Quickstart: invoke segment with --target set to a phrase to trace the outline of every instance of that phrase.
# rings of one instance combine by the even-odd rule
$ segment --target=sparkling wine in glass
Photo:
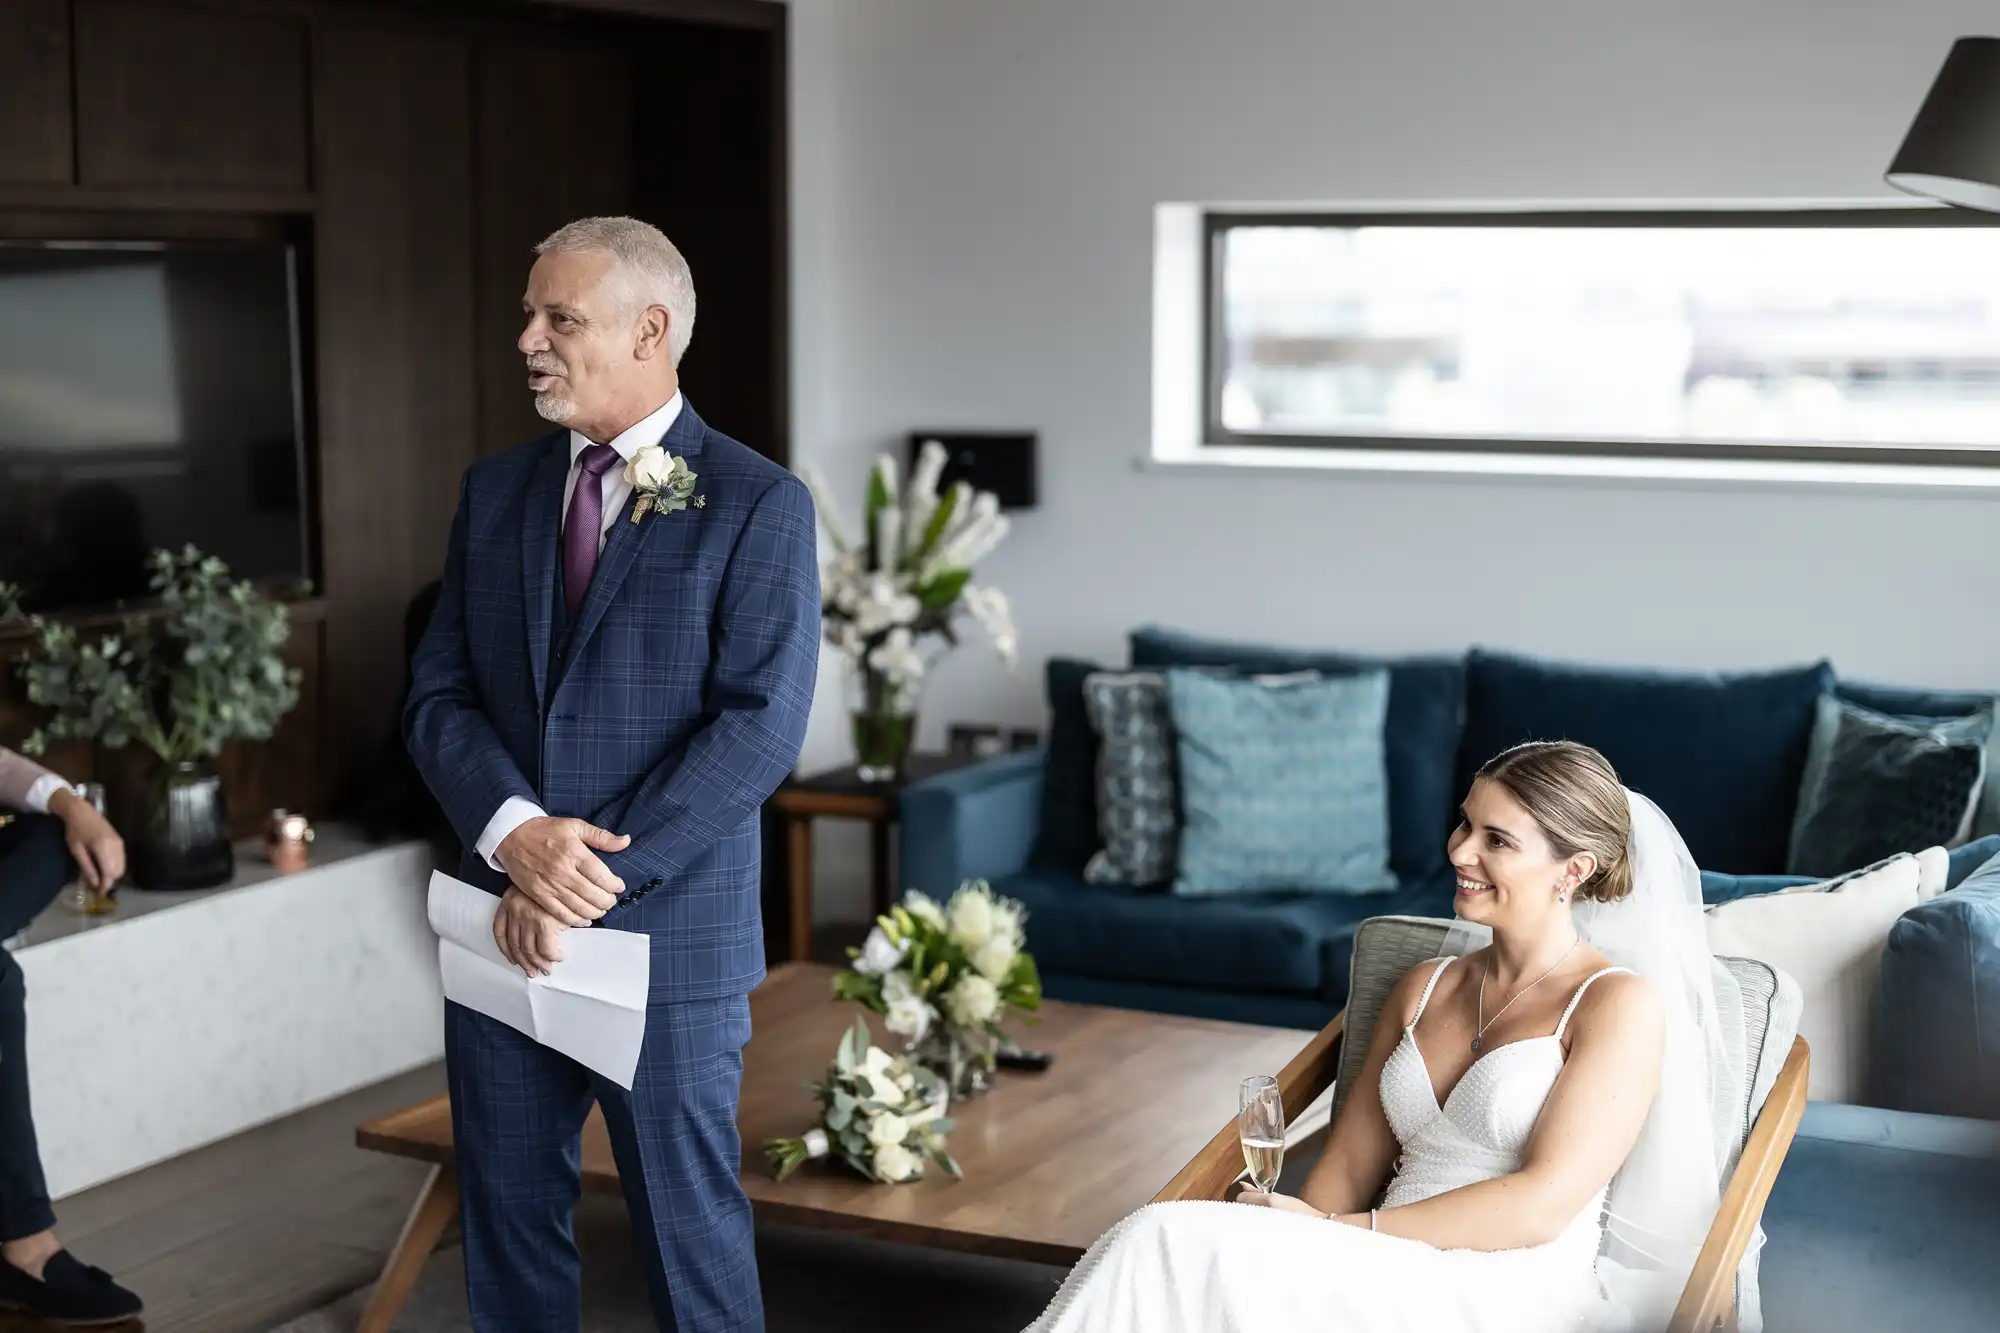
[[[1275,1077],[1258,1075],[1243,1080],[1240,1089],[1239,1132],[1248,1177],[1255,1188],[1268,1194],[1277,1184],[1283,1166],[1285,1123],[1283,1104]]]

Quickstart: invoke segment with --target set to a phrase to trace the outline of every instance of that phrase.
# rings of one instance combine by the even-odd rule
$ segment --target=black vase
[[[220,777],[205,763],[182,761],[161,765],[150,784],[141,835],[133,851],[134,885],[146,890],[185,890],[213,887],[232,878],[235,868],[233,848],[229,838],[225,799]]]

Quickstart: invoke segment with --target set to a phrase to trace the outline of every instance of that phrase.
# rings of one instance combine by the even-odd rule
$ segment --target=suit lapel
[[[528,658],[531,666],[539,711],[546,711],[548,687],[547,678],[553,604],[559,561],[560,510],[569,469],[569,434],[565,431],[550,437],[550,443],[530,479],[524,502],[525,511],[522,550],[523,584],[527,615]]]
[[[579,657],[632,566],[637,554],[657,523],[686,515],[649,514],[636,524],[629,518],[637,495],[628,497],[609,533],[597,567],[570,638],[568,652],[572,660]],[[686,401],[661,442],[667,452],[694,460],[706,428]]]

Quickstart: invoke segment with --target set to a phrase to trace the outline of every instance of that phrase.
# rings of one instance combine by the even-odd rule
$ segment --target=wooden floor
[[[441,1094],[446,1089],[442,1064],[391,1080],[61,1201],[57,1204],[58,1234],[82,1261],[104,1268],[146,1300],[145,1333],[261,1333],[376,1279],[428,1169],[425,1165],[356,1149],[352,1140],[357,1123]],[[844,947],[860,942],[867,926],[832,924],[815,931],[815,957],[844,963]],[[43,1333],[51,1326],[0,1312],[0,1333]],[[114,1327],[117,1333],[136,1333],[139,1323]]]
[[[443,1066],[437,1065],[406,1075],[58,1202],[58,1233],[81,1260],[104,1268],[146,1300],[145,1333],[259,1333],[375,1279],[427,1170],[419,1164],[362,1151],[352,1146],[355,1123],[443,1092]],[[50,1326],[0,1313],[0,1333],[41,1333]]]

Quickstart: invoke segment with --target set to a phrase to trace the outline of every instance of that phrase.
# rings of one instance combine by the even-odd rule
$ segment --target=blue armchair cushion
[[[1836,683],[1835,692],[1841,698],[1885,714],[1910,717],[1965,717],[1996,706],[1995,694],[1970,691],[1932,691],[1845,680]],[[2000,834],[2000,726],[1996,726],[1988,736],[1986,771],[1988,775],[1969,835],[1976,839]]]
[[[1994,721],[1991,706],[1964,717],[1911,717],[1886,714],[1829,694],[1818,699],[1816,720],[1800,791],[1787,867],[1791,873],[1825,876],[1898,853],[1960,842],[1970,827],[1986,776],[1986,746]]]
[[[1390,679],[1384,670],[1331,678],[1311,677],[1280,683],[1217,675],[1203,669],[1175,669],[1165,673],[1181,778],[1181,830],[1174,894],[1200,895],[1282,890],[1374,894],[1395,888],[1388,862],[1388,810],[1383,741]]]
[[[1463,713],[1465,669],[1459,657],[1378,658],[1216,639],[1149,624],[1133,631],[1129,641],[1134,668],[1217,667],[1248,674],[1277,674],[1311,671],[1333,678],[1386,667],[1390,681],[1384,740],[1390,826],[1390,866],[1399,878],[1410,883],[1447,869],[1446,847],[1462,792],[1455,787],[1453,771]]]
[[[2000,856],[1990,860],[1957,887],[1905,913],[1892,927],[1882,956],[1872,1064],[1875,1074],[1874,1101],[1893,1109],[2000,1120]]]
[[[1099,845],[1096,787],[1097,737],[1091,726],[1084,702],[1084,680],[1101,669],[1097,663],[1059,656],[1048,660],[1045,671],[1049,725],[1040,820],[1030,864],[1080,875]]]
[[[1776,874],[1783,868],[1818,697],[1832,686],[1832,670],[1826,663],[1755,673],[1676,673],[1563,664],[1475,649],[1468,659],[1466,716],[1457,787],[1465,790],[1478,767],[1505,749],[1524,741],[1566,739],[1593,746],[1606,756],[1628,786],[1654,799],[1675,823],[1699,866],[1736,874]]]
[[[1771,1333],[1906,1330],[1910,1333],[1989,1333],[1995,1321],[1994,1236],[2000,1234],[2000,1124],[1811,1101],[1770,1196],[1762,1222],[1771,1240],[1762,1253],[1761,1291]]]

